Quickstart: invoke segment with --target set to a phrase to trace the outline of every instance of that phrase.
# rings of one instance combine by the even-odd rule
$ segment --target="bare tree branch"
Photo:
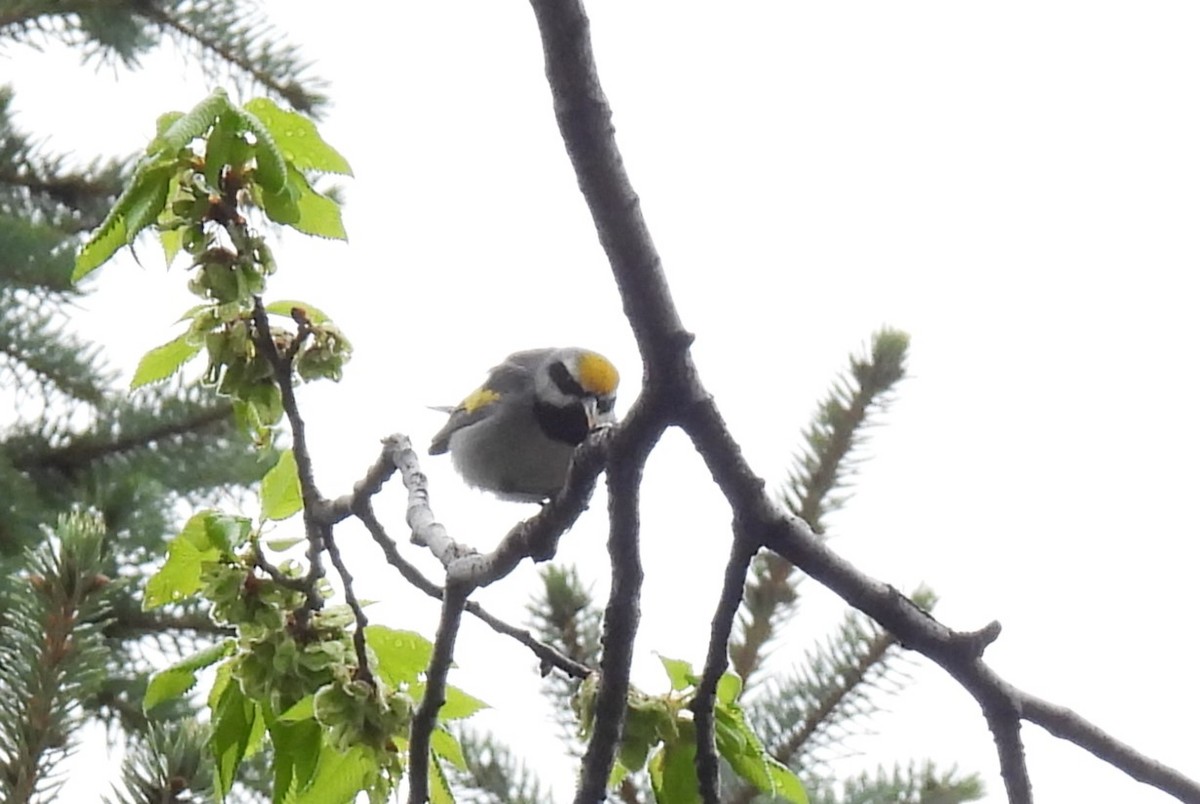
[[[784,515],[765,493],[763,481],[751,471],[713,401],[701,383],[686,348],[690,340],[676,310],[637,199],[617,149],[609,106],[600,85],[590,41],[588,23],[580,0],[531,0],[540,31],[557,121],[582,192],[607,255],[646,369],[644,397],[638,401],[686,430],[753,542],[769,547],[894,633],[906,647],[917,650],[940,665],[975,697],[992,729],[1010,802],[1022,804],[1033,799],[1018,728],[1030,698],[997,676],[980,658],[985,647],[999,635],[997,622],[975,632],[955,632],[938,622],[890,586],[869,577],[829,550],[801,520]],[[1101,756],[1128,773],[1190,801],[1200,801],[1200,787],[1172,771],[1156,773],[1127,752],[1115,751],[1108,743]],[[600,756],[611,757],[617,731],[609,728],[593,732],[576,801],[592,802],[599,799],[593,787]],[[621,467],[615,453],[609,463],[610,475]],[[1086,730],[1074,729],[1070,737],[1082,740]]]
[[[253,322],[255,343],[270,365],[281,393],[281,403],[292,434],[293,453],[296,461],[303,503],[302,513],[307,541],[306,557],[309,568],[305,579],[307,583],[307,608],[313,612],[321,607],[316,581],[324,575],[321,553],[326,540],[325,534],[330,526],[321,521],[318,514],[325,506],[324,499],[316,485],[313,464],[306,437],[306,426],[297,405],[293,383],[293,362],[280,353],[273,338],[261,297],[256,296],[254,300]],[[243,224],[232,222],[226,225],[237,244],[249,239]],[[237,208],[236,196],[225,199],[232,210]]]
[[[1189,804],[1200,803],[1200,786],[1174,769],[1143,754],[1113,737],[1069,709],[1046,701],[1038,697],[1022,693],[1019,705],[1025,719],[1042,727],[1055,736],[1075,744],[1102,760],[1120,769],[1139,781],[1161,790]]]
[[[551,646],[536,639],[530,631],[509,624],[491,614],[475,601],[467,600],[466,611],[479,619],[495,631],[513,638],[530,649],[540,661],[543,676],[549,672],[551,667],[556,667],[570,676],[581,679],[587,677],[593,671],[589,667],[573,660]],[[430,596],[439,599],[443,598],[443,588],[430,580],[400,555],[393,541],[375,515],[368,499],[356,506],[356,514],[368,529],[373,538],[383,551],[388,562],[394,566],[409,583]]]
[[[429,800],[428,789],[429,758],[431,736],[437,722],[437,714],[445,700],[446,679],[453,659],[453,651],[459,628],[468,590],[462,586],[448,584],[443,597],[442,614],[434,644],[434,649],[426,675],[426,687],[421,703],[414,716],[410,733],[409,758],[409,804],[421,804]]]
[[[607,471],[610,527],[608,543],[611,571],[611,588],[604,619],[600,672],[591,737],[582,761],[582,772],[575,800],[576,804],[591,804],[604,798],[625,713],[634,642],[640,617],[640,597],[643,578],[639,544],[640,528],[639,506],[642,472],[651,447],[661,433],[661,427],[648,433],[636,426],[650,417],[645,406],[636,405],[627,420],[632,427],[621,428],[614,441]]]
[[[696,764],[699,790],[706,804],[720,804],[719,764],[714,738],[714,707],[718,683],[729,664],[728,647],[735,617],[740,606],[750,563],[759,546],[735,523],[731,554],[726,567],[723,587],[711,628],[711,633],[705,666],[691,707],[695,716],[696,739],[697,743]]]

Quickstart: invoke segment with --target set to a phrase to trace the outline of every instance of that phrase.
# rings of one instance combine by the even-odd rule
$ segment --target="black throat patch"
[[[581,444],[588,435],[588,421],[582,405],[577,403],[564,407],[559,407],[539,401],[534,404],[534,416],[545,435],[551,439],[573,445]]]

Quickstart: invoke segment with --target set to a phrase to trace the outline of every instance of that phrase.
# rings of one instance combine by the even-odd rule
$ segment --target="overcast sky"
[[[924,581],[942,597],[937,616],[954,628],[973,629],[998,618],[1005,629],[986,657],[1004,677],[1028,691],[1073,708],[1119,738],[1196,778],[1200,690],[1194,681],[1197,544],[1197,219],[1200,214],[1200,9],[1190,2],[727,3],[608,0],[590,3],[596,52],[624,155],[707,384],[754,467],[774,486],[782,480],[800,433],[848,355],[885,323],[912,333],[911,374],[869,445],[851,503],[831,520],[834,548],[877,577],[909,590]],[[426,405],[454,403],[510,350],[571,343],[601,350],[623,369],[622,408],[635,396],[642,367],[553,120],[532,11],[522,2],[376,3],[348,0],[336,4],[268,2],[275,21],[315,60],[336,101],[322,129],[350,160],[358,177],[346,186],[349,245],[286,237],[271,295],[312,301],[340,322],[357,348],[342,385],[305,388],[302,396],[323,492],[346,492],[377,454],[379,437],[399,429],[423,445],[442,422]],[[634,681],[652,694],[667,689],[654,652],[701,663],[729,542],[727,508],[683,437],[671,432],[651,459],[644,492],[643,554],[647,575]],[[169,58],[149,58],[146,72],[120,75],[115,102],[111,69],[92,76],[70,53],[4,51],[23,125],[83,159],[140,148],[161,110],[191,107],[207,87]],[[916,661],[913,686],[870,726],[877,735],[846,744],[845,771],[924,756],[984,774],[993,803],[1004,799],[990,736],[974,702],[939,670]],[[177,333],[172,324],[188,305],[182,269],[163,273],[147,243],[140,268],[128,260],[106,267],[80,313],[80,327],[113,344],[113,361],[130,371],[141,353]],[[480,720],[543,761],[559,749],[551,726],[528,713],[540,704],[534,663],[526,650],[468,622],[451,681],[494,705]],[[1032,726],[1024,731],[1038,801],[1170,801]],[[435,511],[457,538],[486,550],[533,507],[498,502],[464,487],[444,459],[426,459]],[[437,608],[400,588],[361,533],[346,529],[373,618],[433,634]],[[809,583],[800,619],[774,653],[776,666],[790,666],[841,614],[841,602]],[[604,503],[599,498],[561,548],[607,596]],[[536,574],[528,564],[479,599],[518,622]],[[381,504],[396,538],[404,543],[402,487],[393,483]],[[573,769],[564,761],[552,774],[559,798],[569,798]]]

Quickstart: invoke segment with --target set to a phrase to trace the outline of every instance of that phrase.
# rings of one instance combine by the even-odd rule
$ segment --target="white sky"
[[[924,581],[940,593],[939,618],[965,630],[999,618],[1005,631],[986,657],[1003,676],[1028,691],[1069,706],[1147,754],[1199,777],[1194,730],[1200,699],[1193,677],[1198,457],[1196,326],[1200,142],[1200,9],[1188,2],[717,3],[611,0],[590,3],[595,48],[623,150],[705,379],[755,469],[777,485],[802,430],[845,358],[885,322],[912,333],[911,377],[871,443],[850,504],[831,521],[835,548],[874,575],[907,590]],[[532,13],[524,3],[348,3],[268,3],[276,23],[306,47],[337,101],[321,130],[352,162],[358,177],[347,187],[349,246],[288,237],[272,296],[311,300],[339,321],[357,347],[342,385],[306,388],[302,397],[324,492],[343,493],[376,456],[378,437],[402,429],[424,444],[441,423],[424,405],[454,402],[510,350],[571,343],[603,350],[623,369],[626,406],[641,376],[636,350],[553,121]],[[651,460],[645,488],[643,554],[647,575],[634,681],[652,693],[666,689],[654,652],[701,663],[728,543],[728,511],[684,438],[670,433]],[[21,123],[80,156],[132,151],[148,139],[159,111],[189,107],[206,89],[167,57],[120,81],[121,101],[111,99],[112,71],[93,76],[71,55],[12,48],[0,54],[17,88]],[[914,686],[870,725],[876,735],[846,745],[846,770],[923,756],[984,773],[993,803],[1004,799],[990,737],[974,703],[940,671],[919,662]],[[452,681],[496,707],[479,721],[518,743],[569,798],[572,766],[547,760],[559,750],[538,699],[534,663],[525,651],[472,622],[465,628]],[[130,371],[140,353],[176,334],[171,324],[188,304],[181,270],[163,274],[148,243],[142,261],[106,267],[79,325],[114,344],[114,362]],[[1032,726],[1024,732],[1038,801],[1170,801]],[[530,507],[497,502],[463,487],[444,460],[427,459],[435,510],[457,538],[487,549]],[[402,590],[360,533],[348,529],[364,597],[386,601],[371,612],[392,625],[434,633],[436,607]],[[838,600],[808,584],[803,616],[774,654],[788,665],[841,614]],[[602,498],[562,546],[607,596]],[[518,622],[535,574],[528,565],[479,599]],[[404,542],[402,487],[394,483],[380,502],[395,537]]]

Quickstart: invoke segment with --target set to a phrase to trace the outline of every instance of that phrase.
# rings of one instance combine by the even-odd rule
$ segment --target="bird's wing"
[[[450,412],[450,418],[433,439],[428,452],[432,455],[446,453],[451,435],[458,430],[476,423],[493,414],[495,405],[503,395],[517,395],[531,390],[531,375],[548,350],[532,350],[513,354],[501,364],[493,368],[484,384],[471,393]]]

